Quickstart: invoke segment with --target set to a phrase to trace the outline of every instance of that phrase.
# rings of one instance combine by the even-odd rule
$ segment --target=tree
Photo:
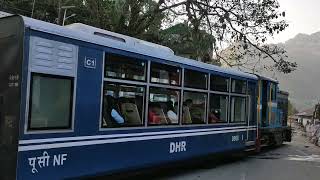
[[[208,41],[206,37],[201,35],[203,31],[211,34],[215,59],[223,62],[229,66],[239,66],[246,67],[248,64],[246,58],[247,56],[258,57],[258,61],[262,61],[267,58],[271,60],[271,67],[283,73],[289,73],[297,68],[297,64],[287,61],[284,49],[275,45],[271,46],[264,44],[269,37],[284,30],[288,25],[284,19],[286,13],[279,11],[279,4],[277,0],[156,0],[70,0],[58,0],[63,4],[76,4],[78,7],[72,10],[78,15],[70,21],[74,20],[131,36],[162,44],[161,30],[183,22],[193,30],[190,33],[195,44]],[[44,12],[48,11],[50,16],[49,20],[52,21],[53,17],[51,15],[57,16],[57,8],[42,8],[36,11],[36,17],[42,18],[48,14]],[[58,7],[55,0],[45,0],[41,3],[54,7]],[[235,52],[231,57],[225,55],[223,50],[228,47]],[[16,2],[19,0],[6,0],[13,6],[12,2]],[[29,4],[24,11],[30,11]]]
[[[165,29],[160,32],[161,42],[164,45],[169,47],[174,50],[174,52],[180,56],[184,56],[185,57],[203,61],[203,62],[215,64],[220,65],[219,63],[214,60],[212,56],[213,54],[213,43],[214,37],[210,34],[203,30],[199,31],[196,38],[192,32],[192,28],[184,23],[180,23]],[[196,39],[207,39],[204,41],[199,41]]]
[[[289,115],[293,115],[297,113],[298,113],[298,111],[295,106],[294,106],[290,100],[288,102],[288,115],[291,116]]]

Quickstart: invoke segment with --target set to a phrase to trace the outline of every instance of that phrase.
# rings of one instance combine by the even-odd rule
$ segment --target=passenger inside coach
[[[214,109],[210,111],[209,116],[209,123],[217,123],[221,121],[220,118],[220,112],[218,110]]]
[[[105,106],[104,107],[104,112],[103,125],[106,126],[115,127],[120,126],[124,124],[124,119],[119,113],[119,108],[116,102],[116,100],[113,96],[109,95],[108,94],[105,98],[105,102],[108,104]]]
[[[184,102],[183,107],[183,124],[192,124],[191,114],[190,113],[190,109],[193,103],[191,99],[188,99]]]
[[[178,117],[176,113],[175,114],[175,110],[173,104],[175,104],[171,101],[167,102],[167,116],[170,121],[170,124],[177,124],[178,122]]]
[[[168,124],[168,122],[164,113],[163,109],[162,109],[160,104],[158,103],[151,103],[150,101],[149,106],[148,118],[148,122],[150,125],[163,124]]]

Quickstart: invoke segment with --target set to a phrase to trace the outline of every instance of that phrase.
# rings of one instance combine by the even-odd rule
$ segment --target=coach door
[[[21,17],[17,16],[11,16],[13,17],[0,18],[0,170],[1,174],[0,175],[1,179],[7,180],[16,179],[16,167],[18,143],[18,136],[20,113],[20,98],[21,90],[20,86],[21,78],[21,71],[23,50],[23,21]]]

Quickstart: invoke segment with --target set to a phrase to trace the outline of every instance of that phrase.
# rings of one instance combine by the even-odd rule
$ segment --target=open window
[[[31,85],[30,92],[29,113],[29,117],[28,130],[38,130],[61,129],[71,129],[73,102],[73,78],[51,75],[40,74],[36,73],[32,73]]]

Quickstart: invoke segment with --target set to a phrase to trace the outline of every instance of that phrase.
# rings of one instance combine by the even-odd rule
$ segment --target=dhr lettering
[[[186,141],[181,141],[179,142],[170,142],[170,153],[174,153],[187,151],[186,150]]]

